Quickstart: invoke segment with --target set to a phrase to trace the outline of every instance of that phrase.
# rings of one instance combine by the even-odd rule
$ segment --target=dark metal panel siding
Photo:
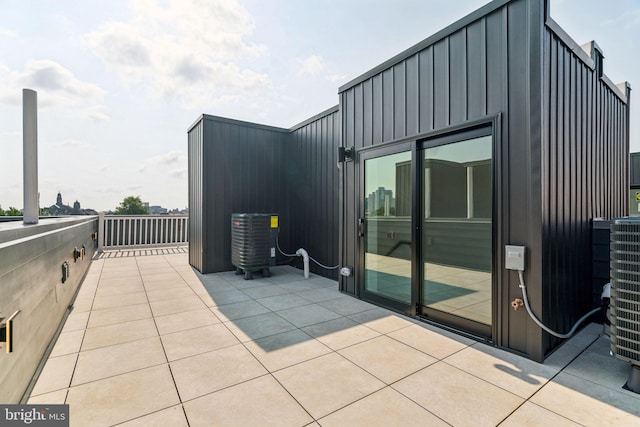
[[[355,97],[354,90],[352,89],[346,92],[344,103],[343,119],[347,124],[348,132],[343,135],[344,139],[344,146],[348,148],[352,147],[356,144],[355,137],[355,118],[354,120],[355,112]],[[358,141],[357,145],[354,146],[357,148],[362,148],[362,142]]]
[[[487,116],[499,116],[494,155],[495,177],[495,261],[498,286],[496,340],[498,344],[540,360],[557,343],[533,324],[524,311],[509,311],[508,302],[521,295],[517,275],[502,268],[504,244],[524,244],[528,249],[526,279],[533,309],[551,326],[564,331],[585,311],[591,299],[588,261],[590,256],[590,219],[599,216],[608,218],[626,213],[628,193],[628,106],[606,79],[600,80],[589,63],[564,34],[553,33],[555,27],[546,15],[547,0],[511,0],[449,32],[430,39],[430,45],[421,44],[421,50],[403,56],[341,92],[340,99],[343,139],[359,148],[431,131],[442,131],[455,124]],[[357,163],[344,165],[343,220],[343,263],[356,266],[358,201]],[[341,279],[341,289],[356,292],[354,279]],[[361,120],[363,141],[358,140],[354,127]],[[353,95],[354,87],[363,87],[362,100]],[[363,101],[362,118],[353,104]]]
[[[339,276],[339,289],[343,292],[357,296],[358,252],[357,222],[358,210],[358,199],[356,177],[356,160],[342,164],[339,173],[339,217],[340,231],[339,239],[340,244],[341,266],[352,267],[354,273],[349,277]],[[372,129],[373,144],[382,141],[382,75],[376,75],[371,79],[373,120],[370,124]],[[333,121],[340,143],[346,147],[350,147],[348,140],[349,128],[348,114],[349,108],[349,91],[340,93],[339,106],[339,116]],[[355,148],[361,148],[360,144]],[[365,127],[369,124],[365,123]]]
[[[202,214],[202,265],[201,272],[205,273],[232,270],[230,255],[230,217],[233,212],[275,212],[280,214],[282,223],[287,223],[287,211],[279,212],[287,206],[286,193],[286,181],[274,171],[282,168],[284,157],[287,132],[239,123],[204,117],[202,138],[203,150],[202,168],[205,172],[202,183],[203,204],[200,210]],[[195,236],[192,232],[190,239]],[[198,230],[194,227],[196,235]]]
[[[440,129],[446,127],[449,123],[449,105],[450,101],[449,84],[449,69],[450,65],[449,60],[449,39],[447,38],[434,45],[433,74],[434,97],[433,101],[434,111],[434,129]]]
[[[471,120],[479,118],[486,115],[486,94],[487,90],[486,55],[486,34],[485,30],[486,18],[482,18],[468,27],[466,33],[466,51],[467,55],[466,62],[466,77],[467,91],[466,95],[467,113],[467,118]]]
[[[188,197],[189,219],[189,263],[201,272],[203,268],[203,242],[202,237],[204,230],[204,226],[203,219],[204,213],[202,209],[203,203],[203,194],[202,190],[203,182],[203,141],[202,136],[203,122],[202,120],[191,128],[188,134],[188,165],[189,169],[188,178]]]
[[[372,80],[368,80],[362,83],[363,93],[363,139],[362,146],[365,147],[373,144],[374,132],[373,99],[373,89]]]
[[[500,113],[505,113],[505,109],[508,104],[506,87],[505,83],[508,77],[507,70],[507,25],[506,10],[503,8],[491,14],[486,17],[486,65],[487,80],[486,81],[487,111],[489,115]],[[505,149],[509,145],[505,143]]]
[[[335,111],[291,132],[286,146],[292,161],[286,167],[293,171],[293,175],[289,177],[289,198],[291,227],[286,237],[287,247],[283,249],[292,253],[299,248],[305,248],[312,257],[327,266],[334,266],[338,264],[339,212],[339,171],[337,167],[337,148],[339,144],[339,112]],[[310,266],[312,272],[327,277],[338,279],[338,269],[328,270],[321,268],[312,262]],[[362,108],[362,98],[360,94],[360,108]]]
[[[544,317],[550,327],[562,332],[568,331],[579,317],[592,308],[593,301],[591,257],[591,220],[597,217],[610,218],[626,214],[628,193],[628,142],[626,114],[627,106],[571,48],[550,29],[546,28],[544,35],[544,79],[543,162],[547,189],[543,205],[543,247],[543,298],[546,302]],[[556,340],[548,338],[547,347],[553,346]]]
[[[630,186],[635,187],[640,187],[640,153],[630,153]]]
[[[384,141],[383,134],[383,84],[382,80],[383,78],[382,74],[372,77],[373,95],[373,144],[377,144]],[[349,133],[349,122],[345,122],[343,138]],[[345,100],[341,106],[342,107],[348,108],[348,98],[340,97]]]
[[[502,45],[506,54],[506,81],[507,105],[503,108],[507,116],[505,134],[507,143],[503,148],[502,165],[509,165],[507,175],[503,175],[503,199],[499,202],[508,209],[504,218],[509,218],[501,225],[506,243],[526,245],[529,253],[525,275],[528,285],[531,307],[537,313],[541,312],[543,301],[539,298],[540,290],[540,264],[536,261],[540,253],[540,231],[533,227],[536,216],[540,214],[540,203],[532,195],[533,188],[540,185],[532,171],[535,163],[540,160],[534,157],[534,151],[540,150],[531,136],[530,117],[536,106],[531,105],[530,71],[531,59],[530,35],[522,29],[528,29],[531,17],[527,1],[515,1],[509,3],[503,11],[503,31],[507,30]],[[525,314],[506,309],[504,317],[507,323],[504,329],[508,331],[505,343],[511,348],[524,352],[541,361],[544,356],[540,354],[541,332]],[[507,294],[503,302],[503,307],[521,294],[516,273],[508,272],[501,286]],[[533,47],[539,56],[539,47]],[[500,256],[504,253],[501,244]]]
[[[419,56],[415,55],[407,59],[406,64],[406,113],[404,114],[406,122],[406,130],[403,136],[406,135],[416,135],[419,131],[418,125],[419,121],[419,80],[418,57]]]
[[[530,288],[535,308],[540,309],[541,223],[540,128],[540,102],[540,71],[535,72],[535,58],[542,57],[540,37],[532,33],[542,31],[543,2],[536,0],[513,0],[439,39],[434,39],[432,44],[340,93],[343,124],[343,137],[348,141],[354,134],[352,121],[358,122],[351,104],[359,101],[350,94],[354,87],[370,83],[372,88],[372,145],[431,131],[440,131],[473,119],[499,115],[494,161],[496,173],[495,194],[496,205],[495,217],[496,245],[494,255],[499,294],[495,299],[498,313],[495,339],[498,344],[540,359],[542,336],[539,328],[534,329],[524,311],[510,312],[508,302],[521,295],[515,274],[504,271],[502,261],[504,243],[524,244],[533,252],[527,273],[531,280]],[[344,259],[347,265],[355,265],[357,253],[357,181],[356,169],[359,165],[346,165],[344,201]],[[363,135],[367,133],[368,120],[364,119]],[[354,140],[356,147],[370,145]],[[343,279],[344,289],[353,281]],[[411,124],[417,122],[417,130]]]
[[[465,27],[463,29],[451,35],[449,39],[449,55],[450,67],[449,74],[450,78],[449,82],[450,92],[449,96],[450,100],[449,105],[450,116],[449,120],[449,124],[457,124],[467,120],[467,99],[468,95],[467,80],[467,66],[466,62],[468,41],[466,36],[467,32]]]
[[[418,54],[419,72],[418,78],[419,80],[419,130],[421,133],[430,131],[434,129],[433,112],[434,93],[433,82],[433,48],[429,47]]]
[[[405,71],[405,64],[404,62],[397,65],[393,68],[393,84],[394,84],[392,97],[393,101],[393,117],[394,121],[393,134],[395,140],[403,137],[406,135],[406,100],[407,96],[406,92]]]
[[[394,99],[394,82],[393,80],[394,76],[393,69],[388,69],[382,73],[382,126],[383,124],[382,133],[383,141],[389,141],[394,139],[394,108],[395,104]]]
[[[354,112],[354,137],[356,141],[361,141],[361,146],[365,145],[364,144],[363,125],[364,108],[363,97],[363,85],[359,85],[354,88],[354,106],[353,104]]]

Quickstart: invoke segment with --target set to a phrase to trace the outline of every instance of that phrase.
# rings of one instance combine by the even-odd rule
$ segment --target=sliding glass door
[[[360,253],[359,286],[362,298],[408,314],[416,314],[476,334],[492,337],[494,297],[493,274],[493,139],[490,126],[413,142],[364,150],[358,156],[360,199],[358,227]]]
[[[436,139],[425,143],[422,155],[423,170],[422,213],[422,255],[423,283],[421,303],[424,315],[456,323],[455,318],[465,319],[467,324],[477,324],[477,332],[490,332],[492,321],[492,254],[492,208],[493,204],[492,177],[492,138],[490,134],[467,138],[463,134],[456,138]]]
[[[386,304],[401,309],[410,305],[412,294],[412,266],[411,261],[413,236],[411,222],[412,190],[411,183],[411,151],[403,151],[380,155],[364,156],[364,168],[363,181],[364,199],[362,205],[363,215],[360,219],[361,234],[364,241],[364,283],[363,290],[367,299],[385,300]]]

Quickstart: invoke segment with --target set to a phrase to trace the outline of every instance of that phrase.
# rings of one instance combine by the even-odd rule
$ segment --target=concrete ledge
[[[0,222],[0,243],[3,243],[23,238],[40,234],[45,232],[62,228],[79,223],[95,220],[98,216],[74,216],[70,217],[65,217],[40,219],[39,224],[24,225],[22,220]]]
[[[20,223],[1,223],[0,236],[10,235],[18,238],[0,242],[0,317],[6,318],[19,309],[19,314],[14,320],[14,345],[12,353],[6,353],[4,345],[0,352],[0,401],[7,403],[18,403],[25,392],[64,316],[88,268],[96,248],[96,242],[91,237],[97,230],[97,217],[47,219],[36,225],[24,226]],[[66,261],[69,265],[69,278],[62,284],[62,264]],[[74,260],[74,248],[82,248],[83,244],[85,248],[84,258]]]

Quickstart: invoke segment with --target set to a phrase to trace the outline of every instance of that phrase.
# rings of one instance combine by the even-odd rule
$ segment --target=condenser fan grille
[[[622,218],[614,221],[611,227],[611,317],[611,350],[618,358],[640,365],[640,218]]]

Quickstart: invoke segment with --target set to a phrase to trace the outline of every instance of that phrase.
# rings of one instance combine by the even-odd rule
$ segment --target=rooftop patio
[[[71,425],[209,426],[216,425],[338,426],[351,425],[637,425],[640,414],[640,395],[622,389],[629,372],[629,365],[609,356],[609,342],[600,336],[602,327],[593,323],[557,350],[543,365],[377,307],[338,292],[336,282],[315,276],[304,280],[300,271],[288,266],[272,268],[272,277],[246,281],[232,272],[202,275],[190,267],[184,247],[173,248],[106,252],[94,259],[63,329],[33,390],[29,403],[69,403]]]

